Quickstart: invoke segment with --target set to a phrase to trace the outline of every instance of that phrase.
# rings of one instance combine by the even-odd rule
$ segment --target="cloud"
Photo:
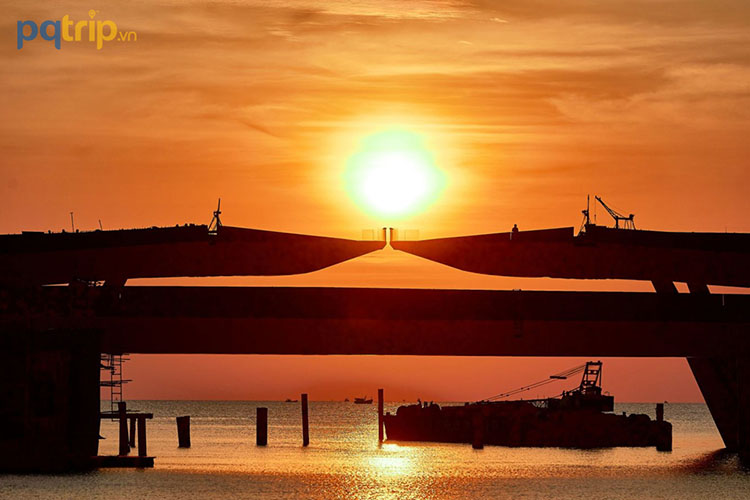
[[[741,138],[748,129],[748,78],[750,35],[746,28],[750,8],[739,2],[663,2],[512,0],[504,2],[422,2],[407,10],[397,3],[300,1],[279,5],[249,2],[134,4],[103,1],[100,12],[139,34],[138,43],[107,46],[101,51],[76,43],[57,51],[39,42],[19,52],[13,47],[14,24],[7,21],[0,31],[3,93],[0,99],[6,120],[0,125],[4,170],[19,179],[18,186],[34,186],[22,173],[31,170],[49,178],[50,190],[43,194],[62,206],[64,196],[92,196],[78,187],[86,178],[108,179],[102,189],[115,199],[118,181],[143,194],[153,181],[182,192],[185,198],[201,197],[195,181],[230,185],[238,193],[252,193],[253,200],[305,200],[305,220],[326,219],[337,212],[336,172],[347,143],[376,126],[410,125],[429,136],[460,188],[444,201],[446,220],[464,215],[479,224],[486,207],[501,203],[513,206],[524,193],[581,190],[586,183],[639,185],[646,193],[662,186],[643,187],[646,178],[679,175],[678,165],[691,164],[694,186],[717,184],[711,196],[738,198],[725,190],[743,183],[741,158],[750,154]],[[43,19],[69,11],[75,18],[77,6],[12,4],[9,17]],[[264,211],[269,227],[295,218],[283,211]],[[726,164],[727,181],[710,181],[710,169],[702,165]],[[356,213],[339,213],[339,221],[354,221]],[[40,196],[18,187],[13,196]]]
[[[554,19],[566,19],[571,22],[606,23],[639,23],[658,26],[682,26],[690,24],[718,24],[736,26],[746,26],[750,20],[750,7],[744,0],[721,0],[710,2],[699,0],[642,0],[620,1],[572,0],[561,2],[549,0],[505,0],[501,2],[490,0],[470,0],[459,3],[469,12],[488,14],[497,14],[499,18],[515,21],[534,21]]]

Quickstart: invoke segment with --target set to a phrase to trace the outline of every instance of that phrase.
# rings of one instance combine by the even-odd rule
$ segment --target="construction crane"
[[[588,361],[585,366],[581,382],[578,391],[585,392],[590,387],[601,387],[601,381],[602,361]]]
[[[483,402],[497,401],[518,394],[550,384],[560,380],[564,380],[573,375],[578,373],[585,372],[580,386],[576,390],[580,390],[582,387],[592,385],[591,382],[593,379],[594,384],[601,379],[599,375],[600,371],[594,372],[592,367],[598,364],[599,370],[601,369],[601,362],[588,362],[584,365],[576,366],[555,374],[551,375],[547,378],[519,388],[484,399]]]
[[[595,196],[596,201],[598,201],[615,221],[615,228],[620,229],[620,223],[622,220],[622,229],[636,229],[634,221],[634,214],[630,213],[627,217],[609,207],[599,196]],[[587,219],[588,217],[588,208],[584,214]]]

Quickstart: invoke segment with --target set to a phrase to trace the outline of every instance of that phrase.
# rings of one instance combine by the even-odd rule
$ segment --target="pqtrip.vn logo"
[[[95,43],[98,51],[103,48],[105,42],[117,41],[122,42],[132,42],[137,41],[137,33],[133,31],[119,31],[115,22],[111,20],[94,20],[98,12],[92,9],[88,11],[89,19],[76,21],[71,19],[69,15],[64,15],[61,20],[47,20],[38,25],[33,21],[17,21],[17,49],[22,49],[25,43],[40,37],[45,41],[54,42],[55,48],[59,50],[63,42],[86,42]]]

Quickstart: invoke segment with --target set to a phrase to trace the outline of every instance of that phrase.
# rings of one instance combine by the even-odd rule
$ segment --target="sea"
[[[301,410],[299,402],[219,401],[129,401],[129,408],[155,414],[147,426],[148,454],[156,457],[154,469],[105,469],[86,473],[43,475],[0,475],[0,499],[192,499],[196,500],[235,499],[571,499],[591,498],[602,499],[750,499],[750,471],[741,465],[736,455],[723,452],[719,435],[704,404],[666,404],[665,418],[673,423],[673,452],[660,452],[653,448],[614,448],[590,450],[547,448],[512,448],[488,446],[478,451],[465,444],[391,443],[378,444],[376,406],[339,402],[310,401],[310,445],[302,447]],[[118,423],[105,420],[101,427],[100,454],[117,454]],[[255,445],[255,414],[258,406],[268,407],[269,423],[268,445],[262,448]],[[175,416],[190,415],[192,447],[179,449]],[[655,404],[616,404],[615,412],[655,414]],[[386,411],[395,411],[400,402],[386,403]],[[103,409],[109,409],[109,403],[103,401]]]

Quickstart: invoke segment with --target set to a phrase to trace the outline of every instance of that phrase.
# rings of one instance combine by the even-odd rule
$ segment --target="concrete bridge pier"
[[[750,462],[750,357],[744,356],[733,358],[688,358],[689,363],[726,447],[728,451],[738,452],[743,462]]]
[[[743,358],[722,357],[718,358],[705,358],[693,357],[687,359],[693,373],[727,450],[734,452],[741,452],[740,437],[741,407],[741,386],[739,382],[739,365],[747,365],[748,361]]]
[[[99,360],[98,335],[88,331],[53,330],[44,332],[26,331],[3,331],[0,337],[0,472],[50,472],[85,469],[93,466],[92,457],[97,456],[99,428]]]
[[[687,360],[727,450],[738,453],[743,461],[750,461],[750,353],[741,352],[735,357],[689,357]],[[690,293],[696,295],[706,295],[710,293],[708,286],[701,282],[687,283]],[[677,293],[676,287],[670,282],[671,288],[654,282],[654,287],[658,293]]]

